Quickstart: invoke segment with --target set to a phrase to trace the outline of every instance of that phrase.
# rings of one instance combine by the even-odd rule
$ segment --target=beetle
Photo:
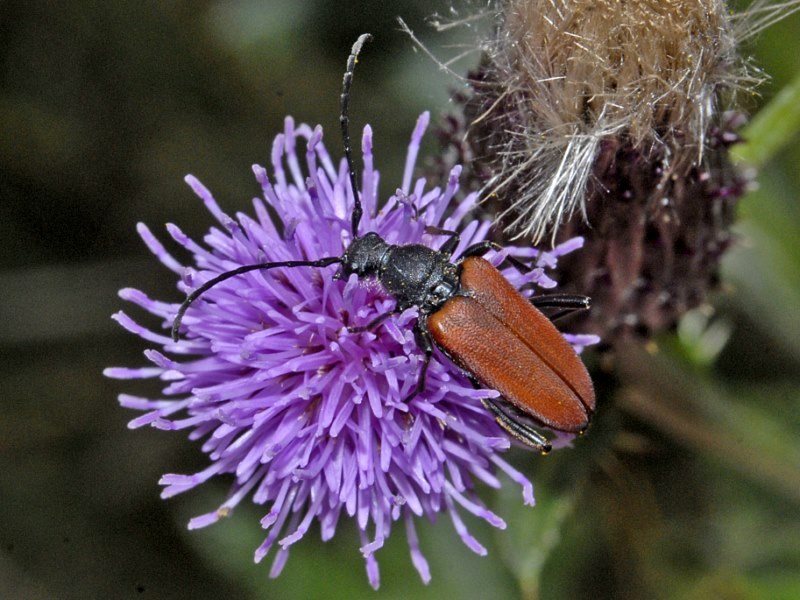
[[[396,302],[394,309],[361,326],[347,328],[350,333],[363,332],[377,327],[391,316],[417,306],[418,316],[414,329],[415,339],[424,356],[416,385],[404,402],[423,392],[431,356],[435,346],[469,376],[473,383],[497,390],[502,397],[482,400],[501,427],[518,440],[544,453],[551,449],[551,443],[533,426],[542,426],[566,433],[581,433],[587,428],[595,407],[595,395],[591,379],[582,361],[551,321],[571,311],[589,309],[589,297],[560,294],[537,296],[527,300],[491,263],[481,257],[490,250],[503,250],[491,240],[470,245],[454,263],[451,258],[460,240],[458,232],[431,227],[425,231],[447,237],[438,251],[420,244],[390,245],[375,231],[357,235],[363,212],[351,148],[348,107],[353,76],[360,50],[372,35],[364,34],[357,39],[348,58],[340,100],[340,122],[345,155],[354,201],[351,217],[352,241],[341,256],[246,265],[223,273],[200,286],[189,294],[179,308],[172,325],[172,338],[178,342],[181,320],[191,304],[211,288],[228,279],[250,271],[280,268],[341,266],[333,278],[338,279],[354,274],[359,278],[375,278]],[[509,255],[505,260],[522,273],[531,272],[531,267]],[[556,308],[560,311],[548,319],[539,308]]]

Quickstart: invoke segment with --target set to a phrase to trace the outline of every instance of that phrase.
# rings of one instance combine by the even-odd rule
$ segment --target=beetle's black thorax
[[[360,277],[375,276],[387,292],[397,300],[399,310],[403,310],[411,306],[418,306],[423,314],[434,311],[457,292],[459,287],[459,279],[458,266],[450,262],[445,254],[422,245],[389,245],[377,234],[373,232],[353,240],[342,258],[342,274],[347,275],[354,273]]]

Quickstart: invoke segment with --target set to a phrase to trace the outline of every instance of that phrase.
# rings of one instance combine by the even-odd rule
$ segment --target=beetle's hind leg
[[[484,405],[495,417],[496,422],[507,432],[515,438],[525,444],[539,451],[543,454],[549,453],[552,447],[546,437],[520,421],[514,418],[501,404],[497,399],[487,398],[481,400]]]
[[[549,294],[530,297],[530,302],[536,309],[547,308],[556,308],[561,309],[552,314],[546,315],[550,321],[555,321],[576,311],[589,310],[591,307],[591,298],[587,296],[566,294]]]
[[[523,421],[525,417],[511,404],[501,398],[486,398],[480,399],[485,408],[493,414],[498,425],[513,437],[524,444],[539,451],[543,456],[551,451],[552,446],[548,439]],[[483,387],[475,377],[467,373],[472,384],[477,389]]]

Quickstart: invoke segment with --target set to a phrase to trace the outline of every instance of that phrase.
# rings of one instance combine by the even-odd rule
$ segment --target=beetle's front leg
[[[459,259],[462,260],[468,257],[480,257],[487,253],[489,250],[502,251],[504,247],[490,240],[486,240],[467,247]],[[507,262],[513,266],[518,272],[524,275],[531,272],[533,268],[514,257],[507,254],[503,262]]]
[[[430,234],[448,236],[448,238],[440,248],[439,252],[450,258],[460,241],[460,235],[457,231],[447,230],[434,226],[427,226],[424,231]]]
[[[365,325],[359,326],[350,326],[346,328],[349,333],[359,333],[371,330],[375,328],[386,320],[391,316],[400,312],[396,308],[392,310],[381,315],[380,315]]]
[[[417,382],[413,391],[403,399],[403,403],[407,403],[417,395],[421,393],[425,390],[427,372],[433,349],[433,344],[430,335],[427,330],[427,320],[424,315],[420,315],[414,329],[415,338],[419,347],[424,353],[423,364]]]

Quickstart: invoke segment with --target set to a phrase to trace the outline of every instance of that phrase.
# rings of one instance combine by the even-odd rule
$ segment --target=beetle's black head
[[[356,237],[347,249],[341,259],[341,270],[335,275],[337,279],[348,276],[353,273],[361,277],[378,274],[382,262],[390,245],[375,232],[371,232],[360,237]]]

